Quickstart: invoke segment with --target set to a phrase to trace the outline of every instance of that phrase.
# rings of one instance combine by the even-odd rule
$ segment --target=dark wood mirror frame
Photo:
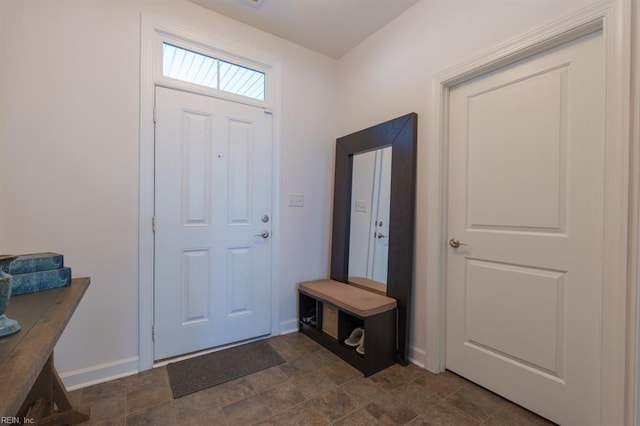
[[[387,295],[397,300],[398,314],[397,335],[398,349],[397,347],[398,362],[404,365],[408,363],[410,312],[412,294],[415,204],[417,135],[417,113],[411,113],[337,139],[336,148],[333,213],[333,225],[331,259],[331,279],[343,282],[348,282],[349,256],[349,248],[353,155],[370,151],[392,145],[391,190],[387,287]]]

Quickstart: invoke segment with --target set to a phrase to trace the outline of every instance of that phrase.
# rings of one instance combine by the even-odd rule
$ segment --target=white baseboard
[[[423,350],[414,346],[409,346],[409,360],[414,364],[424,369],[425,369],[427,356],[426,355],[426,351]]]
[[[298,320],[294,318],[294,319],[289,320],[280,322],[280,328],[279,333],[280,335],[285,334],[293,333],[298,331]]]
[[[59,374],[67,390],[70,391],[101,383],[138,373],[139,369],[139,357],[132,357],[99,365],[71,371]]]
[[[62,373],[60,375],[63,382],[68,391],[70,391],[136,374],[139,372],[139,357],[132,357],[124,359],[94,366]],[[426,357],[426,353],[424,350],[411,346],[409,352],[409,360],[414,364],[425,369]],[[298,328],[298,323],[297,319],[280,322],[280,335],[297,332]]]

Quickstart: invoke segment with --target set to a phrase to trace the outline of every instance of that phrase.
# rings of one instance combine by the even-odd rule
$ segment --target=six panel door
[[[271,330],[271,239],[272,117],[263,109],[201,95],[163,88],[156,88],[156,169],[155,206],[156,210],[154,312],[155,324],[154,359],[161,359],[270,334]]]

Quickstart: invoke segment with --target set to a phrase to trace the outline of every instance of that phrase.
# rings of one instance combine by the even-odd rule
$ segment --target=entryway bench
[[[333,280],[323,279],[298,283],[299,299],[299,331],[316,341],[368,376],[395,363],[396,345],[396,330],[397,304],[395,299]],[[358,354],[353,347],[346,346],[344,342],[356,327],[363,327],[365,331],[364,348],[364,355]]]

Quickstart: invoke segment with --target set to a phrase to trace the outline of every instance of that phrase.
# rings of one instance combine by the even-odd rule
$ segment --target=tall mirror
[[[363,281],[374,285],[373,290],[396,299],[398,311],[397,338],[397,360],[402,364],[408,364],[408,348],[411,298],[412,292],[417,131],[417,114],[412,113],[337,139],[336,151],[331,262],[331,279],[343,282],[357,284]]]
[[[349,260],[348,281],[357,284],[367,282],[380,292],[386,293],[387,270],[388,266],[390,198],[391,192],[391,167],[392,149],[390,145],[376,150],[360,153],[353,156],[349,250]]]

